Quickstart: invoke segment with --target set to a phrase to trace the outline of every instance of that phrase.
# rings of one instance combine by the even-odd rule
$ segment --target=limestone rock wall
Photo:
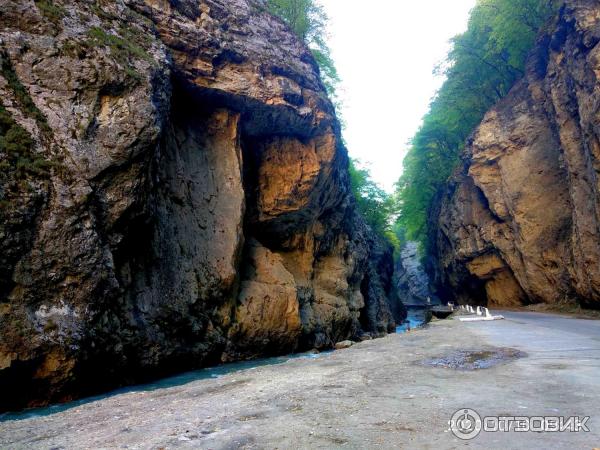
[[[377,335],[394,330],[393,310],[402,309],[392,290],[390,253],[356,214],[349,189],[346,152],[340,140],[339,126],[309,50],[279,21],[264,10],[263,2],[247,0],[117,0],[112,2],[0,0],[0,257],[0,385],[4,387],[0,410],[58,401],[182,370],[233,360],[321,347],[367,332]]]
[[[417,305],[438,304],[439,300],[432,293],[430,289],[430,279],[422,263],[418,247],[418,243],[413,241],[408,241],[403,246],[396,264],[396,285],[401,297],[406,305]]]
[[[462,165],[450,182],[442,203],[437,240],[438,255],[437,282],[448,295],[462,301],[495,306],[516,305],[542,302],[553,303],[566,299],[579,301],[583,306],[600,307],[600,207],[599,182],[600,160],[600,5],[594,0],[568,0],[551,32],[541,37],[528,62],[526,75],[503,101],[490,111],[467,143]]]

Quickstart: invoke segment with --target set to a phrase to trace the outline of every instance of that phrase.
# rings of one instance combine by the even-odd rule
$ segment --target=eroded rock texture
[[[525,78],[515,86],[507,98],[489,112],[468,143],[463,158],[463,165],[451,181],[442,206],[438,239],[439,258],[438,281],[459,300],[501,306],[544,302],[551,303],[567,299],[579,301],[583,306],[600,307],[600,205],[599,185],[600,157],[600,4],[593,0],[568,0],[552,32],[541,38],[529,61]]]
[[[55,401],[180,370],[237,359],[331,345],[367,332],[378,335],[394,329],[393,311],[402,314],[391,284],[391,255],[355,213],[348,186],[347,156],[339,138],[339,126],[309,50],[258,2],[247,0],[168,0],[66,1],[0,0],[0,132],[3,139],[0,186],[0,360],[1,410]]]
[[[396,264],[396,283],[400,297],[402,298],[405,305],[416,305],[439,304],[439,299],[433,295],[430,289],[430,279],[422,263],[417,242],[407,241],[403,246]]]

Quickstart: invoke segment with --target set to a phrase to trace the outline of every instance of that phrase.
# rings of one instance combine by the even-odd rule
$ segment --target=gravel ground
[[[521,319],[467,324],[452,320],[437,322],[423,329],[366,342],[314,359],[295,359],[279,365],[265,366],[167,388],[119,394],[50,415],[0,423],[0,449],[64,449],[94,448],[165,449],[182,448],[205,449],[285,449],[458,448],[469,447],[487,449],[554,448],[589,449],[600,446],[600,361],[600,339],[593,335],[575,334],[566,330],[537,327]],[[462,441],[448,431],[448,422],[453,413],[462,408],[472,408],[482,415],[570,415],[591,416],[589,433],[482,433],[472,441]],[[520,357],[482,366],[490,368],[471,370],[458,364],[430,365],[431,360],[448,358],[474,351],[476,356],[506,354]]]

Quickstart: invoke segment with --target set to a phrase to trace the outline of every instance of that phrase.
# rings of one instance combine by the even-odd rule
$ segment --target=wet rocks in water
[[[427,359],[420,362],[423,365],[435,367],[469,371],[482,369],[486,369],[518,359],[526,356],[525,353],[513,348],[497,348],[499,349],[487,350],[455,351],[447,355],[436,358]]]

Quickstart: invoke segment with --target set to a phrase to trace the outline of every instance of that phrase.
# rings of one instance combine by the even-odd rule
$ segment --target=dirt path
[[[579,335],[577,345],[579,352],[569,359],[568,344],[559,353],[543,352],[543,341],[536,347],[528,343],[512,342],[514,348],[527,352],[529,356],[486,369],[470,371],[423,365],[420,361],[442,357],[456,357],[456,351],[470,350],[493,353],[498,338],[523,327],[523,333],[532,326],[511,320],[492,323],[463,324],[456,321],[437,322],[426,329],[367,342],[315,359],[294,360],[281,365],[261,367],[171,388],[145,392],[133,392],[108,398],[50,416],[0,423],[0,448],[20,449],[127,448],[131,449],[188,448],[217,449],[351,448],[356,449],[386,448],[462,448],[467,446],[486,449],[555,448],[591,449],[600,446],[600,360],[600,341]],[[472,408],[484,415],[590,415],[590,433],[482,433],[472,441],[461,441],[448,431],[448,419],[460,408]],[[553,340],[568,343],[576,335],[558,329]],[[546,334],[540,333],[537,338],[544,339]]]

